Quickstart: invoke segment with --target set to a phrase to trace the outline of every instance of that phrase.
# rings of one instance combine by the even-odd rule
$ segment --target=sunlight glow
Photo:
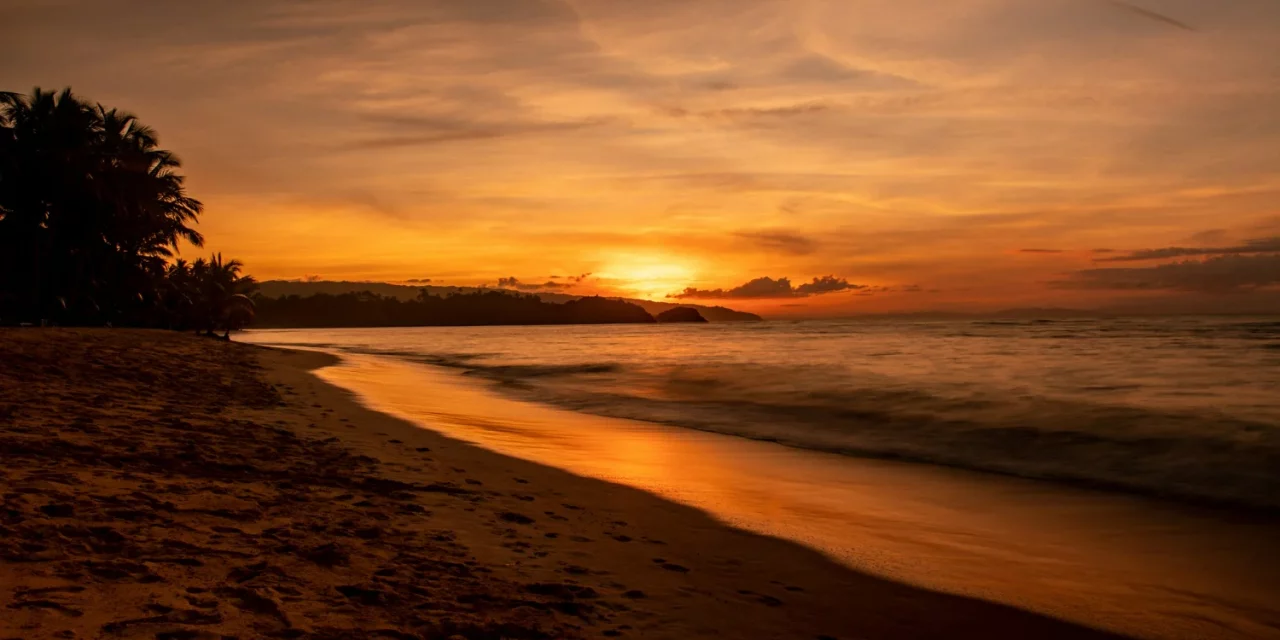
[[[682,290],[688,283],[695,279],[697,269],[669,256],[651,255],[630,255],[616,257],[596,274],[602,281],[611,283],[618,290],[637,297],[652,299],[665,299],[672,293]]]

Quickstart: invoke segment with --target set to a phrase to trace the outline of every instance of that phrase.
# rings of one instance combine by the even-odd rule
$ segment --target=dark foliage
[[[29,95],[0,92],[0,321],[86,325],[122,325],[204,329],[235,328],[251,318],[250,301],[242,295],[252,288],[252,279],[239,277],[240,262],[215,255],[210,261],[170,262],[182,240],[200,248],[204,239],[194,228],[203,206],[187,194],[176,156],[158,147],[157,134],[130,114],[79,99],[68,89],[58,93],[36,89]]]
[[[598,297],[588,297],[560,304],[543,302],[536,296],[497,291],[450,295],[446,297],[431,295],[424,291],[414,300],[404,301],[367,292],[334,295],[320,294],[304,297],[294,295],[275,298],[256,296],[254,300],[256,311],[255,327],[351,327],[505,325],[653,323],[655,319],[641,307],[626,302]]]

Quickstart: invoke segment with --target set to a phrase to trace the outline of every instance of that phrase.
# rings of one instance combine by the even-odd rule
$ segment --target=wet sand
[[[740,528],[799,542],[822,551],[850,567],[929,588],[983,598],[1145,638],[1169,640],[1280,638],[1280,571],[1273,559],[1280,523],[1274,516],[1201,508],[1133,496],[926,465],[852,458],[656,424],[588,415],[517,401],[495,393],[487,383],[450,370],[387,357],[342,353],[342,363],[316,372],[325,379],[357,392],[365,403],[423,426],[510,455],[642,489],[700,509]]]
[[[349,394],[316,378],[309,370],[334,363],[328,356],[282,352],[164,332],[0,329],[0,608],[0,638],[557,638],[561,637],[924,638],[1100,638],[1108,635],[1001,605],[919,589],[852,570],[805,546],[725,526],[705,513],[630,487],[586,478],[472,446],[362,406]]]

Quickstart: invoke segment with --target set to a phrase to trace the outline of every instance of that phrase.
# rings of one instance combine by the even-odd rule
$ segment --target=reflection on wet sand
[[[697,507],[741,528],[795,540],[816,547],[848,565],[932,588],[990,599],[1140,636],[1155,638],[1280,638],[1280,576],[1271,560],[1280,525],[1272,519],[1246,517],[1040,483],[919,465],[856,459],[792,449],[773,444],[659,425],[587,415],[505,399],[452,372],[387,358],[342,354],[343,364],[319,371],[324,379],[353,391],[372,407],[501,453],[640,488]]]

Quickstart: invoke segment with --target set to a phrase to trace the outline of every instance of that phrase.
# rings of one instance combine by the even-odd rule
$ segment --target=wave
[[[498,390],[528,400],[593,414],[661,423],[839,454],[913,461],[1195,501],[1280,511],[1280,431],[1275,424],[1232,416],[1207,408],[1159,410],[1116,403],[1069,401],[1030,395],[985,393],[968,389],[923,389],[868,375],[854,380],[822,366],[768,366],[750,363],[677,366],[647,366],[615,362],[564,364],[487,363],[478,354],[428,354],[359,348],[359,352],[395,356],[430,365],[449,367],[493,383]],[[1097,385],[1080,387],[1101,397],[1128,389],[1127,385]]]

